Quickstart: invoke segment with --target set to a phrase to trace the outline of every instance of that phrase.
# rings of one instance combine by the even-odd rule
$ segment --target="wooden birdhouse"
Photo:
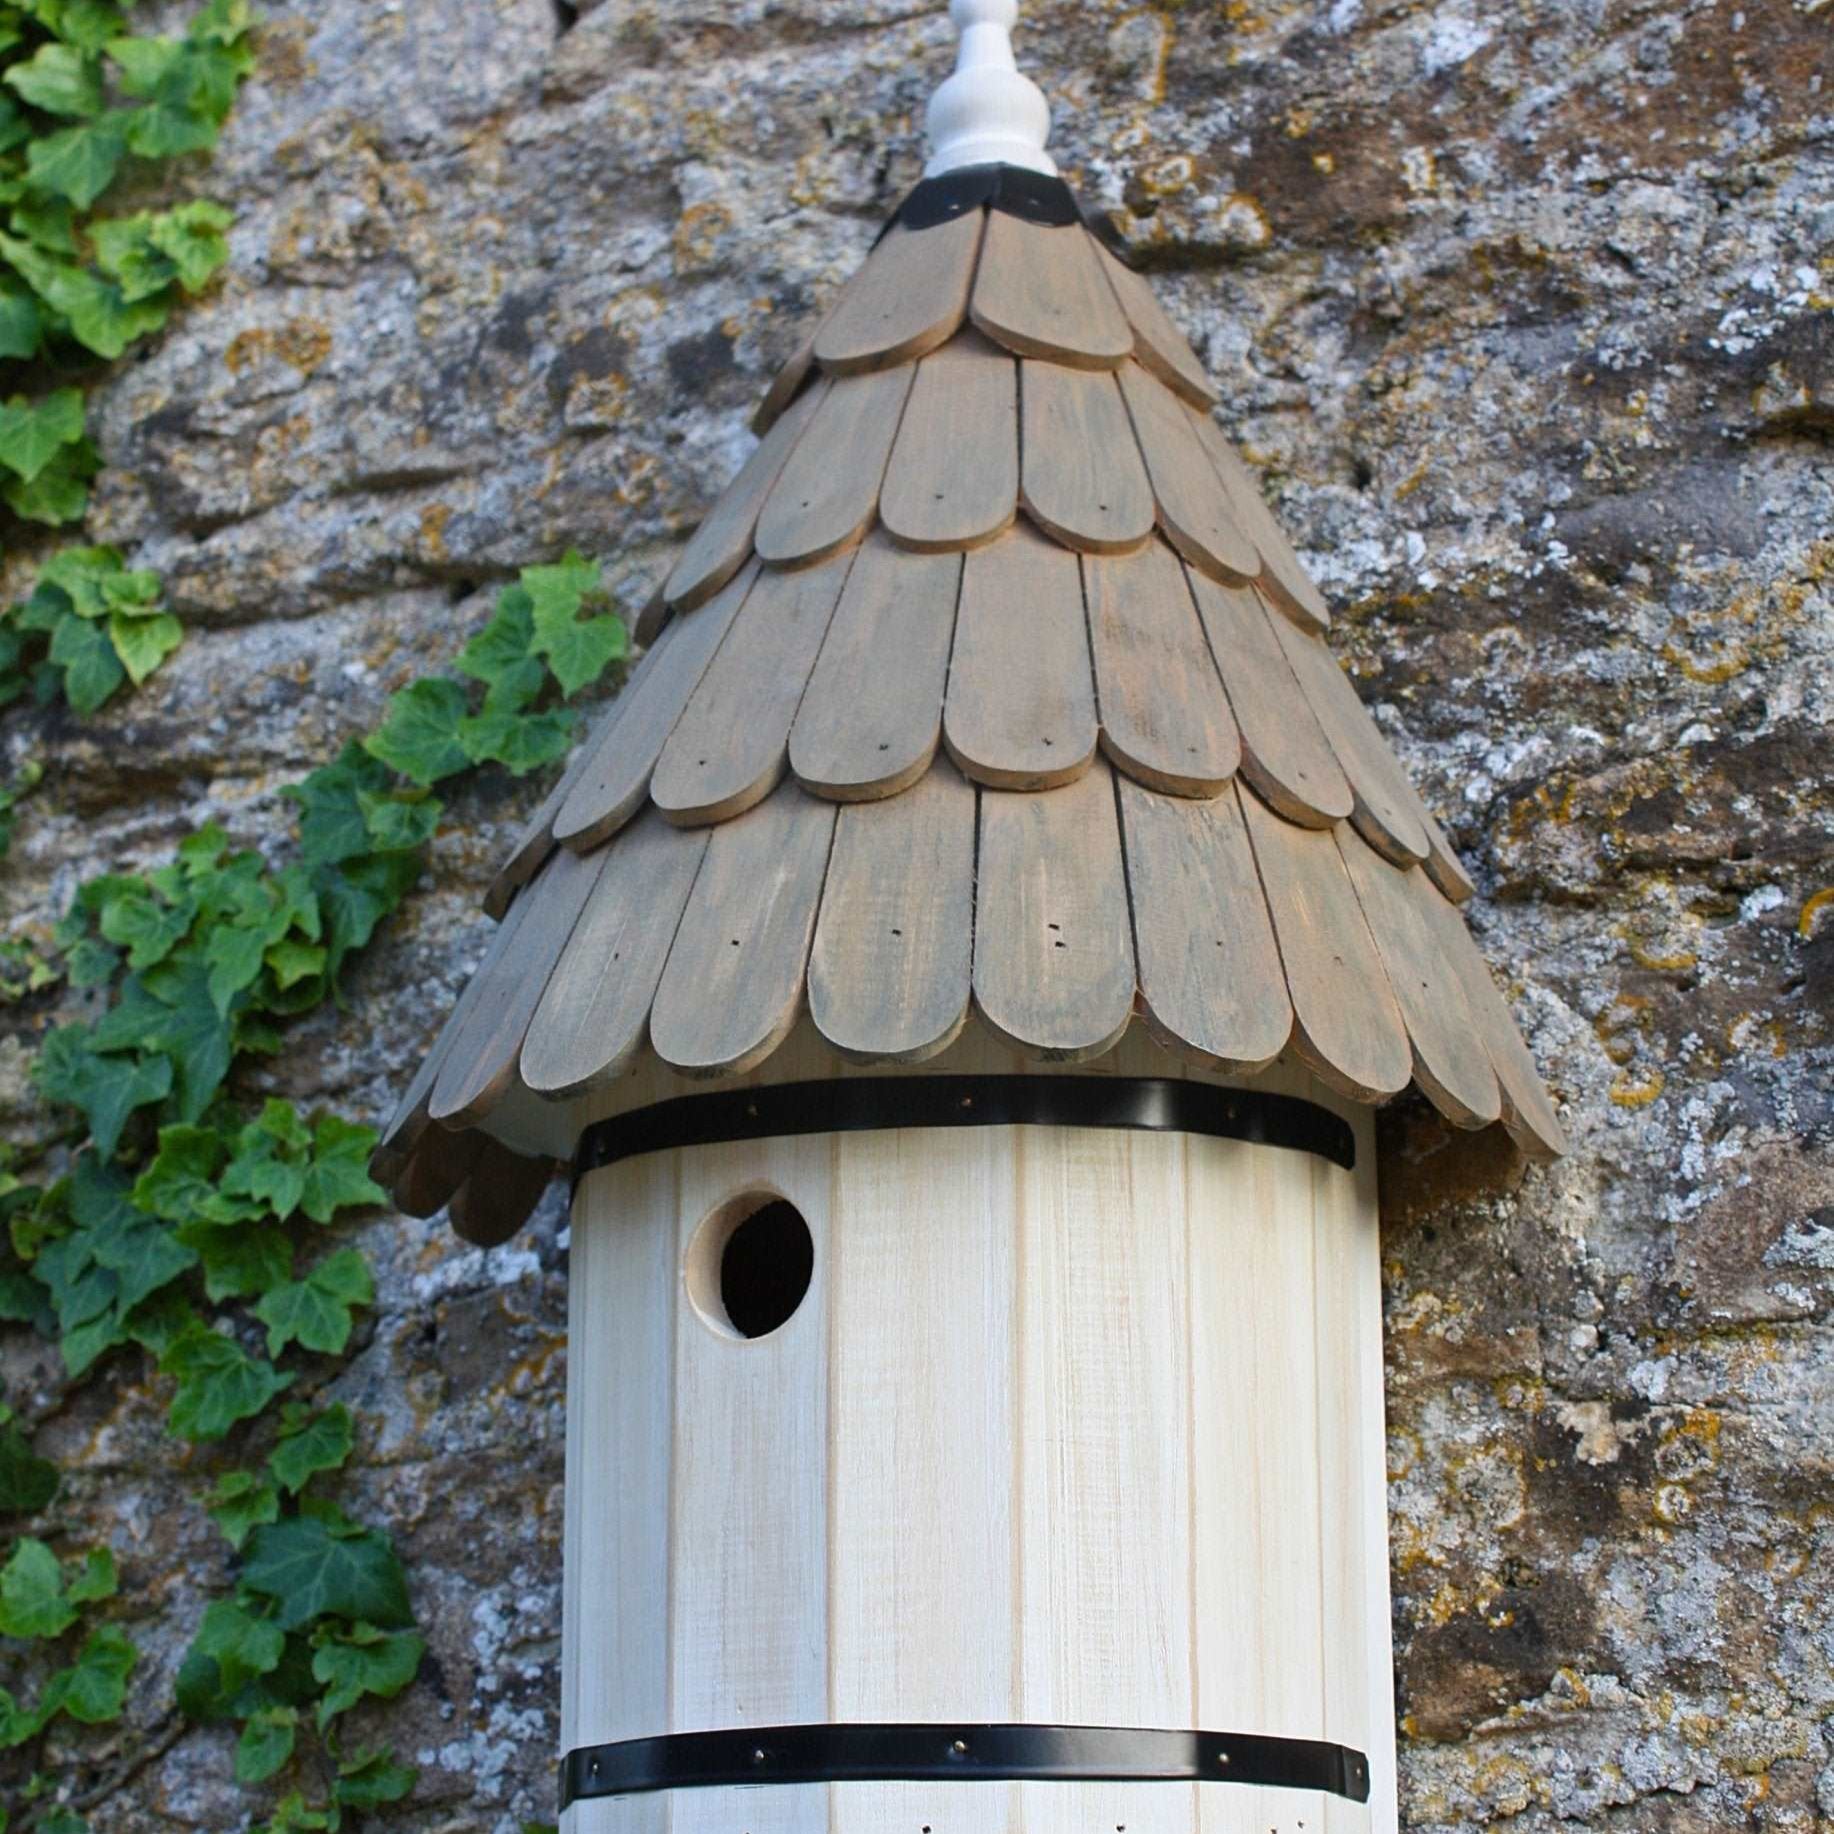
[[[1102,246],[1046,154],[1045,100],[1012,66],[1012,0],[955,0],[962,61],[933,104],[930,168],[765,399],[756,451],[688,543],[662,591],[666,619],[614,707],[540,809],[492,892],[501,927],[377,1153],[401,1205],[492,1244],[518,1227],[558,1163],[573,1168],[562,1783],[569,1834],[1259,1834],[1395,1826],[1374,1108],[1412,1086],[1461,1129],[1500,1123],[1532,1154],[1560,1151],[1560,1125],[1457,908],[1472,887],[1327,647],[1328,611],[1213,416],[1217,392],[1146,282]]]

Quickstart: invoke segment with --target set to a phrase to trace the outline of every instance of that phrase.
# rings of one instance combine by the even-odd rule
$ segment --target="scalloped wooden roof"
[[[536,1102],[588,1107],[644,1052],[685,1077],[735,1076],[761,1066],[805,1011],[822,1038],[857,1062],[920,1062],[945,1048],[971,1017],[1033,1057],[1074,1062],[1107,1053],[1136,1018],[1187,1062],[1249,1075],[1290,1051],[1340,1094],[1377,1104],[1414,1084],[1457,1127],[1502,1123],[1529,1153],[1562,1152],[1561,1128],[1505,1005],[1455,909],[1472,886],[1324,641],[1329,610],[1212,416],[1217,392],[1152,292],[1078,221],[1050,227],[995,204],[919,228],[896,222],[771,389],[755,421],[762,442],[684,548],[661,593],[668,620],[612,708],[541,806],[489,894],[502,927],[384,1136],[376,1170],[411,1212],[446,1204],[473,1239],[500,1240],[536,1200],[542,1171],[492,1138],[493,1116]]]

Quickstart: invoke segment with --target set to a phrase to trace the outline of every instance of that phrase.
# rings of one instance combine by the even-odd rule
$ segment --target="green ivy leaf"
[[[366,1164],[379,1138],[375,1129],[327,1113],[316,1120],[313,1129],[313,1157],[306,1170],[299,1206],[315,1223],[327,1224],[343,1209],[386,1205],[389,1195],[369,1177]]]
[[[437,798],[425,795],[409,797],[358,791],[357,798],[369,846],[382,851],[418,850],[432,839],[443,813],[443,807]]]
[[[104,1546],[87,1550],[82,1566],[68,1584],[67,1596],[73,1604],[98,1602],[115,1596],[118,1590],[118,1570],[112,1551]]]
[[[435,677],[420,680],[390,697],[382,726],[365,743],[365,749],[374,757],[417,784],[426,786],[466,769],[471,761],[459,737],[459,728],[469,709],[463,685],[449,678]]]
[[[144,881],[125,881],[121,890],[110,894],[101,905],[97,926],[105,939],[128,950],[128,967],[136,971],[152,967],[167,958],[192,927],[198,913],[195,901],[187,900],[175,907],[158,898]]]
[[[203,1265],[206,1296],[213,1302],[259,1294],[291,1279],[294,1249],[284,1230],[270,1224],[247,1221],[223,1224],[200,1220],[181,1229],[181,1238],[197,1251]]]
[[[226,233],[234,221],[232,212],[209,200],[196,200],[150,218],[148,232],[152,245],[171,263],[172,272],[187,293],[194,294],[203,288],[228,259],[229,252]]]
[[[44,320],[36,301],[30,292],[14,284],[9,277],[0,277],[0,358],[29,361],[37,356],[44,334]]]
[[[127,1681],[139,1653],[124,1633],[114,1626],[103,1626],[89,1636],[74,1666],[54,1675],[38,1708],[41,1721],[47,1723],[58,1711],[84,1724],[101,1724],[120,1716],[125,1699]]]
[[[275,1601],[275,1621],[282,1629],[292,1630],[319,1616],[334,1616],[391,1629],[406,1628],[413,1622],[404,1577],[388,1539],[377,1531],[361,1529],[334,1513],[301,1514],[253,1531],[242,1582],[249,1591]]]
[[[176,617],[166,614],[154,617],[131,617],[116,611],[108,618],[108,635],[116,653],[134,686],[142,685],[166,657],[182,643],[183,628]]]
[[[86,211],[109,186],[126,151],[126,137],[118,116],[104,116],[28,143],[28,169],[32,184]]]
[[[392,779],[388,769],[354,742],[347,745],[332,764],[319,767],[281,793],[300,806],[300,840],[302,856],[308,866],[332,865],[369,852],[373,843],[361,801],[364,795],[377,795],[390,790]]]
[[[347,1460],[353,1447],[353,1427],[349,1410],[340,1402],[314,1414],[293,1403],[284,1410],[279,1440],[269,1456],[268,1467],[280,1485],[289,1493],[298,1493],[314,1474],[341,1468]]]
[[[21,1537],[0,1574],[0,1635],[25,1639],[55,1638],[77,1620],[78,1612],[66,1597],[61,1566],[48,1545],[32,1537]]]
[[[35,1514],[52,1502],[60,1481],[57,1469],[50,1461],[37,1457],[23,1432],[9,1420],[0,1425],[0,1514]]]
[[[378,1750],[363,1753],[341,1765],[334,1793],[337,1802],[345,1807],[371,1808],[402,1800],[411,1792],[418,1778],[418,1770],[395,1763],[391,1750]]]
[[[246,1471],[232,1471],[222,1475],[206,1501],[206,1511],[233,1548],[240,1549],[250,1531],[256,1526],[276,1522],[279,1517],[279,1494],[273,1485]]]
[[[508,586],[499,594],[492,619],[468,641],[456,660],[458,670],[489,687],[516,678],[532,658],[531,645],[534,633],[532,596],[524,586]]]
[[[258,1710],[244,1722],[234,1756],[234,1774],[239,1783],[250,1786],[265,1782],[279,1771],[291,1757],[294,1749],[298,1715],[291,1707],[270,1707]]]
[[[352,1308],[374,1302],[373,1281],[364,1257],[355,1249],[341,1249],[314,1267],[303,1281],[292,1281],[268,1290],[254,1308],[255,1315],[267,1328],[268,1355],[276,1357],[289,1342],[298,1341],[305,1349],[333,1354],[343,1351],[353,1325]]]
[[[143,1048],[160,1052],[171,1061],[179,1119],[193,1123],[202,1115],[226,1078],[233,1054],[234,1020],[219,1012],[208,988],[208,970],[200,960],[174,958],[143,976],[150,1003],[144,1013]]]
[[[270,1363],[248,1355],[233,1339],[202,1326],[181,1334],[159,1360],[160,1370],[179,1379],[167,1419],[173,1433],[192,1442],[220,1440],[235,1423],[259,1414],[275,1396],[292,1384],[294,1376],[276,1371]]]
[[[602,597],[599,567],[570,550],[557,565],[524,569],[521,578],[531,600],[533,628],[531,651],[543,657],[568,698],[599,677],[607,666],[627,653],[627,636],[622,620],[614,615],[581,618],[579,614],[587,602]]]
[[[95,56],[75,46],[59,43],[41,44],[31,59],[12,65],[3,78],[28,104],[58,116],[88,118],[100,113],[105,101],[100,64]]]
[[[104,629],[73,616],[65,618],[54,631],[49,649],[49,659],[61,669],[64,695],[73,709],[81,714],[95,713],[127,679],[126,671]]]
[[[571,710],[557,709],[542,713],[492,711],[487,707],[483,713],[465,718],[459,725],[460,739],[474,763],[499,762],[519,777],[565,757],[570,747],[575,723]]]
[[[28,484],[40,474],[62,448],[84,437],[85,411],[82,390],[72,387],[59,389],[34,399],[15,394],[0,409],[0,462]]]
[[[338,868],[322,870],[315,880],[326,925],[328,953],[326,972],[334,981],[347,954],[365,945],[382,919],[397,908],[418,879],[422,869],[418,855],[383,852],[350,861]]]
[[[51,1032],[34,1065],[34,1078],[44,1099],[76,1108],[85,1115],[96,1151],[104,1158],[112,1157],[129,1116],[134,1110],[163,1099],[173,1087],[173,1067],[166,1059],[98,1054],[89,1044],[90,1028],[75,1024]]]
[[[228,1715],[236,1698],[249,1683],[273,1672],[281,1663],[287,1641],[281,1628],[232,1601],[220,1600],[209,1604],[180,1668],[176,1688],[177,1704],[187,1717],[202,1721]]]
[[[214,1194],[216,1178],[227,1157],[227,1146],[214,1128],[183,1124],[161,1128],[154,1158],[132,1187],[129,1199],[138,1209],[176,1223],[191,1221]]]
[[[358,1624],[339,1638],[322,1643],[313,1656],[312,1675],[328,1689],[318,1706],[318,1724],[321,1731],[336,1717],[368,1695],[392,1699],[410,1684],[418,1671],[426,1647],[421,1637],[413,1632],[385,1633],[368,1624]]]

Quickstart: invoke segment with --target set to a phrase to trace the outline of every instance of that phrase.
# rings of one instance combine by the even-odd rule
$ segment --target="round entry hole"
[[[780,1329],[796,1313],[809,1289],[813,1274],[813,1240],[804,1217],[789,1200],[770,1192],[752,1192],[732,1200],[708,1217],[692,1241],[687,1272],[691,1299],[708,1322],[744,1339],[760,1339]]]

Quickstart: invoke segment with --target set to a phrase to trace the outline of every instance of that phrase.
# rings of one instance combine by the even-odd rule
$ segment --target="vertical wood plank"
[[[1156,519],[1152,492],[1117,382],[1111,374],[1078,371],[1047,362],[1029,360],[1020,366],[1023,439],[1021,501],[1033,522],[1063,544],[1086,553],[1125,553],[1137,550],[1151,535]]]
[[[1314,1230],[1311,1156],[1192,1136],[1186,1141],[1193,1332],[1196,1684],[1196,1725],[1317,1739],[1323,1732],[1325,1631],[1320,1598],[1321,1522],[1317,1470],[1317,1383],[1313,1321]],[[1322,1798],[1314,1792],[1225,1787],[1199,1790],[1203,1834],[1241,1834],[1273,1828],[1284,1834],[1320,1819]]]
[[[1179,1136],[1056,1129],[1022,1132],[1019,1142],[1021,1507],[1018,1524],[1021,1717],[1046,1723],[1193,1726],[1190,1453],[1187,1431],[1190,1388],[1183,1141]],[[1027,1834],[1127,1827],[1129,1834],[1191,1834],[1197,1786],[1018,1785]]]
[[[670,1730],[668,1582],[679,1153],[649,1155],[592,1173],[581,1185],[574,1212],[570,1261],[562,1669],[562,1750]],[[669,1820],[665,1796],[578,1805],[571,1826],[576,1834],[664,1834]]]
[[[1013,1128],[862,1132],[837,1137],[836,1224],[830,1254],[833,1317],[831,1527],[832,1600],[829,1717],[837,1721],[1005,1721],[1019,1717],[1014,1687],[1014,1333]],[[957,1834],[1008,1834],[1014,1792],[993,1784],[891,1784],[839,1785],[834,1825],[848,1834],[913,1834],[925,1824]]]
[[[1358,1119],[1358,1167],[1351,1172],[1319,1161],[1313,1165],[1314,1239],[1318,1301],[1316,1343],[1319,1404],[1318,1465],[1325,1533],[1321,1571],[1323,1619],[1332,1628],[1326,1642],[1324,1737],[1365,1752],[1371,1763],[1371,1798],[1368,1806],[1326,1799],[1325,1834],[1392,1834],[1395,1827],[1394,1714],[1386,1526],[1386,1453],[1382,1373],[1380,1253],[1375,1194],[1373,1121],[1366,1114]]]
[[[677,1730],[821,1722],[827,1712],[829,1418],[829,1253],[833,1174],[832,1135],[697,1148],[681,1154],[680,1256],[685,1266],[705,1219],[734,1196],[758,1188],[783,1194],[801,1211],[814,1243],[813,1283],[795,1314],[772,1335],[747,1342],[705,1319],[684,1285],[675,1297],[675,1473],[671,1497],[674,1561],[669,1577],[672,1721]],[[670,1834],[805,1834],[827,1819],[825,1786],[677,1791]]]
[[[956,552],[988,544],[1010,527],[1016,514],[1019,478],[1018,367],[1011,356],[970,333],[937,351],[920,363],[885,474],[880,503],[881,524],[898,546],[918,552]]]
[[[894,226],[843,292],[816,335],[813,356],[831,374],[846,375],[877,369],[923,355],[951,338],[965,319],[986,212],[977,209],[921,232]]]
[[[1075,368],[1112,370],[1132,352],[1134,332],[1101,269],[1094,239],[1080,224],[1047,227],[996,209],[990,212],[970,309],[973,323],[988,336],[1021,356],[1046,358]]]

